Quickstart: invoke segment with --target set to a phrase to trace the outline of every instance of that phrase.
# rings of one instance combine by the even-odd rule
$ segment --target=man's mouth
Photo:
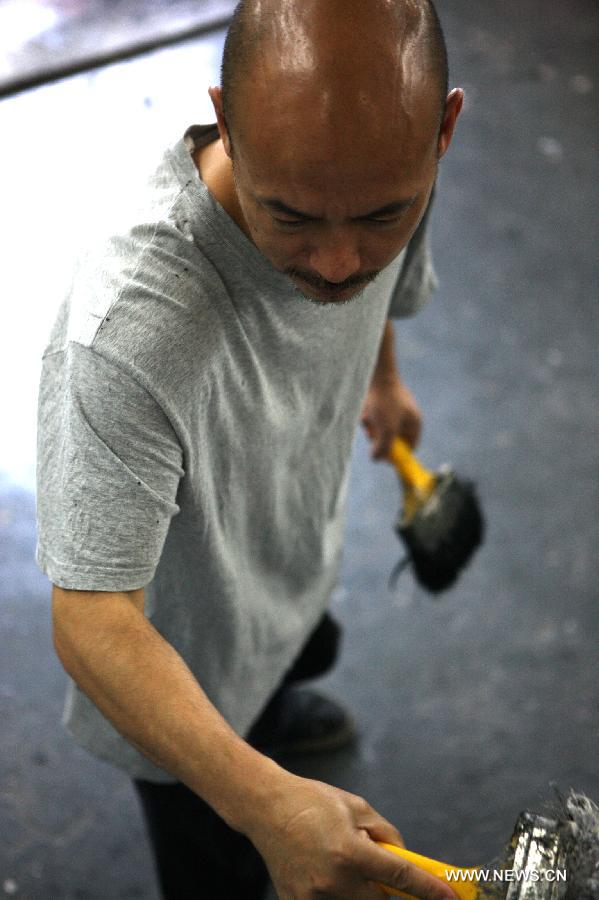
[[[365,287],[373,281],[379,273],[373,272],[352,277],[342,282],[330,282],[325,279],[294,269],[289,269],[286,273],[295,283],[299,282],[301,291],[310,299],[325,301],[329,301],[350,299],[363,291]]]

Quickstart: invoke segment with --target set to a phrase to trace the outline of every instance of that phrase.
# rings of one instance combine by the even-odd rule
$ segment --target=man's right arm
[[[269,784],[276,767],[274,763],[252,749],[232,731],[210,702],[182,658],[144,616],[144,589],[128,592],[96,592],[65,590],[54,586],[52,607],[54,645],[65,670],[123,736],[154,763],[167,770],[201,796],[227,821],[237,828],[244,824],[239,817],[240,797],[248,807],[265,802]]]
[[[448,887],[374,844],[374,840],[401,844],[400,834],[360,798],[325,784],[293,775],[252,748],[232,730],[208,698],[181,657],[144,616],[144,589],[127,592],[75,591],[54,587],[52,608],[54,645],[64,668],[112,724],[137,749],[204,799],[231,827],[248,835],[264,858],[279,896],[306,899],[324,895],[338,899],[373,900],[384,896],[372,882],[379,881],[432,900],[456,897]]]

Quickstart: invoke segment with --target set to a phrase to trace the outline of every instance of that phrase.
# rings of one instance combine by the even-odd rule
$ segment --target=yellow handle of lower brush
[[[392,440],[389,452],[389,458],[395,467],[405,486],[413,488],[418,492],[428,496],[432,491],[436,483],[436,476],[422,465],[414,455],[405,441],[401,437],[397,437]]]
[[[410,521],[418,509],[426,502],[434,491],[437,481],[435,474],[427,470],[416,458],[405,441],[397,436],[390,445],[389,458],[395,467],[402,481],[404,492],[404,500],[403,515],[406,520]]]
[[[459,868],[439,861],[434,860],[395,845],[379,842],[380,846],[407,860],[423,870],[450,885],[456,896],[462,900],[475,900],[479,895],[476,883],[466,880],[449,881],[446,873],[451,872],[467,873],[472,870]],[[414,899],[413,896],[381,884],[380,886],[388,895]]]

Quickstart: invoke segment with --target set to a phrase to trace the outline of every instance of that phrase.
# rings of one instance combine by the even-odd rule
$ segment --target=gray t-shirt
[[[146,617],[179,652],[214,704],[239,734],[245,734],[324,611],[338,573],[343,527],[343,512],[353,438],[387,315],[408,315],[425,302],[435,284],[423,225],[403,252],[354,303],[323,306],[307,301],[243,234],[203,185],[189,151],[216,138],[215,126],[194,126],[165,154],[128,223],[82,258],[44,353],[39,399],[38,464],[38,563],[53,583],[68,589],[112,591],[146,588]],[[157,781],[174,781],[122,737],[70,679],[63,721],[79,744],[134,776]]]

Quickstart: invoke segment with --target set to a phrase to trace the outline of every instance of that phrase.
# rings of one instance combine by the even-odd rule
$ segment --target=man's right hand
[[[53,591],[53,633],[55,648],[67,672],[121,734],[154,763],[169,772],[203,798],[232,827],[247,834],[265,860],[281,900],[381,900],[384,896],[376,881],[430,900],[455,900],[455,894],[444,884],[374,842],[402,843],[400,834],[362,799],[328,785],[294,776],[244,742],[223,719],[176,650],[165,640],[144,615],[144,591],[112,592],[66,590],[56,586]]]
[[[281,776],[273,786],[272,802],[264,815],[253,815],[246,832],[265,860],[279,900],[382,900],[386,895],[376,883],[381,883],[419,898],[430,900],[455,900],[456,895],[447,885],[413,865],[377,845],[375,840],[404,846],[400,833],[384,819],[362,798],[323,783],[298,777],[280,769]]]

